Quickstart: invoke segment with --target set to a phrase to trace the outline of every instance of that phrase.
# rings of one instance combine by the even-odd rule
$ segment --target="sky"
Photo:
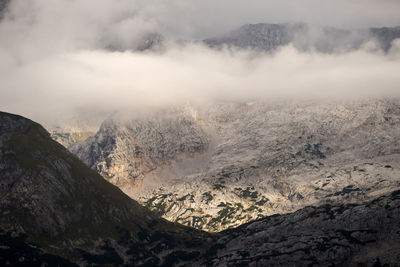
[[[396,0],[302,0],[294,1],[248,0],[244,1],[206,0],[12,0],[0,24],[0,110],[17,113],[43,122],[54,120],[79,108],[116,110],[144,106],[150,108],[180,103],[188,100],[207,101],[214,99],[249,100],[254,99],[289,96],[303,98],[312,96],[331,97],[376,96],[397,96],[399,91],[400,43],[396,42],[389,53],[373,52],[366,46],[360,50],[338,55],[298,52],[292,46],[284,47],[274,55],[265,54],[255,57],[250,51],[216,51],[197,44],[182,46],[170,45],[164,52],[150,53],[140,53],[127,50],[116,52],[104,50],[107,46],[116,44],[126,48],[134,46],[145,32],[158,32],[171,39],[184,40],[194,40],[220,35],[247,23],[267,22],[272,23],[298,22],[347,28],[362,28],[400,25],[400,1]]]

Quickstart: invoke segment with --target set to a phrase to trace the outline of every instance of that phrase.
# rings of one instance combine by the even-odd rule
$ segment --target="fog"
[[[400,25],[400,1],[349,0],[345,1],[289,1],[220,1],[172,0],[168,1],[88,0],[60,0],[56,1],[40,0],[13,0],[0,24],[0,110],[16,113],[44,122],[57,119],[78,109],[95,110],[126,110],[156,108],[188,102],[202,103],[216,100],[249,101],[256,99],[293,98],[314,98],[399,97],[400,41],[396,40],[388,54],[375,50],[373,43],[366,44],[361,50],[332,55],[313,52],[300,52],[289,45],[272,54],[257,54],[251,51],[213,50],[196,43],[179,44],[169,43],[163,51],[152,52],[110,51],[104,48],[117,44],[124,48],[133,47],[145,32],[158,32],[171,39],[199,39],[228,31],[244,23],[269,22],[274,23],[296,21],[349,28]]]

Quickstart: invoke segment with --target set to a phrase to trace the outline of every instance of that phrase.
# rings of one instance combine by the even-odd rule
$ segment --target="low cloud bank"
[[[256,54],[249,51],[217,51],[198,45],[191,45],[170,48],[163,53],[145,53],[97,51],[82,51],[55,55],[21,65],[1,62],[1,76],[0,105],[3,110],[22,114],[42,120],[50,119],[81,108],[100,110],[129,110],[161,107],[183,103],[187,101],[199,103],[219,100],[246,101],[288,97],[301,99],[318,98],[396,97],[400,95],[400,77],[398,73],[400,68],[399,43],[398,40],[389,54],[370,52],[366,49],[338,55],[299,52],[291,46],[284,47],[274,54]]]

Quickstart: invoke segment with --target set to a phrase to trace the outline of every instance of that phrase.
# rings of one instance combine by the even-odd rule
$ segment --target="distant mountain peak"
[[[394,27],[375,28],[355,30],[342,29],[333,27],[325,27],[307,24],[299,22],[289,23],[278,24],[268,23],[246,24],[226,34],[216,37],[205,39],[204,42],[211,47],[219,47],[224,46],[242,49],[252,49],[258,51],[271,52],[283,46],[291,44],[296,48],[303,51],[314,50],[326,53],[330,53],[340,51],[346,51],[358,49],[364,44],[369,41],[376,41],[382,50],[387,51],[390,49],[392,41],[400,37],[400,27]]]

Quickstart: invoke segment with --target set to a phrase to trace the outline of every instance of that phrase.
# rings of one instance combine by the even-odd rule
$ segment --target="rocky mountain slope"
[[[80,158],[111,182],[121,187],[124,192],[169,220],[209,231],[218,231],[273,214],[291,212],[309,205],[329,203],[360,203],[399,188],[400,164],[400,104],[398,99],[390,100],[381,99],[340,102],[290,102],[272,103],[262,102],[240,103],[211,103],[207,105],[182,107],[179,111],[163,112],[157,115],[144,115],[124,123],[105,122],[95,136],[70,147]]]
[[[22,117],[0,112],[0,266],[20,264],[38,266],[59,264],[63,265],[114,264],[120,265],[129,263],[137,265],[170,264],[180,261],[180,257],[186,258],[200,255],[207,243],[203,233],[167,222],[152,213],[125,195],[116,187],[112,185],[86,166],[75,156],[50,138],[49,134],[39,125]]]
[[[370,266],[383,265],[395,266],[399,261],[400,231],[400,191],[395,191],[361,204],[339,204],[305,208],[291,214],[271,216],[245,225],[216,234],[211,234],[166,222],[139,205],[87,167],[60,145],[50,139],[50,135],[39,125],[22,117],[0,112],[0,214],[0,264],[15,266],[91,266],[95,265],[176,266],[188,265],[197,266],[234,266],[295,265],[301,266],[352,265]]]
[[[357,49],[369,41],[377,41],[378,47],[386,51],[390,49],[392,41],[400,37],[400,27],[393,27],[375,28],[355,30],[349,30],[330,27],[322,27],[309,25],[302,23],[272,24],[263,23],[257,24],[247,24],[222,36],[205,39],[204,42],[211,47],[219,47],[224,46],[263,51],[273,51],[282,46],[290,44],[302,51],[314,50],[325,53],[342,52]]]
[[[366,203],[360,204],[325,205],[318,207],[307,207],[291,214],[273,216],[241,226],[235,229],[224,231],[214,246],[220,248],[214,257],[207,259],[207,263],[216,266],[397,266],[400,259],[400,237],[399,224],[395,223],[400,217],[399,209],[400,205],[400,190]]]
[[[143,185],[143,178],[154,171],[161,166],[166,166],[173,160],[183,157],[192,157],[197,154],[206,150],[209,142],[206,134],[200,126],[196,124],[193,118],[185,114],[173,111],[165,115],[157,114],[147,117],[134,119],[127,121],[121,121],[109,119],[102,123],[98,132],[93,136],[81,143],[76,143],[70,146],[70,150],[80,157],[87,165],[95,170],[108,180],[119,187],[125,192],[132,195],[137,190],[141,190]]]

